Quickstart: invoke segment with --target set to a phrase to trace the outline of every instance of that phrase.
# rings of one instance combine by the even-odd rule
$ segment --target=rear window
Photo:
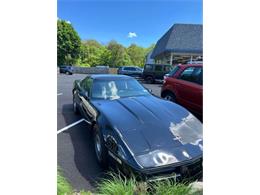
[[[153,69],[153,65],[147,64],[145,66],[145,70],[151,71],[150,70],[152,71]]]

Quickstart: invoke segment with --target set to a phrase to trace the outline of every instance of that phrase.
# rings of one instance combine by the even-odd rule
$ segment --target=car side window
[[[161,65],[156,65],[155,67],[155,71],[162,71],[163,66]]]
[[[134,71],[136,69],[132,67],[126,67],[125,70],[132,71]]]
[[[136,71],[136,68],[132,67],[131,66],[131,71]]]
[[[80,84],[83,90],[88,92],[88,94],[90,94],[90,90],[92,86],[93,80],[92,79],[88,77],[89,78],[87,78],[83,80],[82,80]]]
[[[128,67],[124,67],[125,72],[126,71],[129,71],[131,69]]]
[[[191,81],[191,76],[193,71],[195,67],[189,67],[187,68],[183,71],[179,77],[179,79],[189,81]]]
[[[196,69],[193,74],[194,80],[194,82],[200,85],[204,84],[203,83],[203,72],[202,68],[196,68]]]
[[[179,78],[179,79],[184,80],[195,83],[202,85],[202,68],[200,67],[188,67],[190,68],[186,68],[181,74]]]

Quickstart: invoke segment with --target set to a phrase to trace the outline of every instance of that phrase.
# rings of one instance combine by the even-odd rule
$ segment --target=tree
[[[125,48],[120,44],[119,45],[116,41],[112,41],[108,44],[107,48],[110,52],[111,54],[108,65],[112,67],[117,67],[131,64],[131,60],[128,54],[127,53]]]
[[[88,41],[83,41],[81,47],[80,60],[81,58],[80,64],[81,62],[81,66],[94,66],[102,64],[104,64],[103,56],[107,49],[105,47],[95,40],[86,40]]]
[[[142,66],[144,66],[145,60],[145,53],[146,55],[145,50],[146,52],[145,48],[138,46],[136,44],[132,44],[127,48],[127,52],[130,57],[131,61],[132,61],[133,65]]]
[[[71,65],[75,63],[79,57],[80,54],[81,40],[78,34],[74,29],[71,24],[66,21],[58,19],[57,24],[57,57],[58,65]]]
[[[109,50],[108,49],[106,46],[102,53],[100,57],[100,64],[107,65],[111,65],[112,52]]]

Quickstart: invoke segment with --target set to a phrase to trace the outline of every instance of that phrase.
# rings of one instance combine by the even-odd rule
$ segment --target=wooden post
[[[173,53],[171,51],[170,56],[170,63],[172,66],[173,57]]]

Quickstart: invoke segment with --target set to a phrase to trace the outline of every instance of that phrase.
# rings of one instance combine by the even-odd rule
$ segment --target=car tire
[[[168,92],[162,97],[165,99],[169,101],[176,102],[176,98],[175,94],[171,93],[172,92]]]
[[[79,113],[79,112],[76,101],[75,100],[75,93],[74,91],[73,98],[73,111],[77,116]]]
[[[102,133],[101,133],[97,124],[96,123],[93,127],[93,132],[94,148],[96,156],[96,158],[98,162],[101,166],[102,168],[106,169],[108,166],[108,153],[107,149],[105,145],[104,139]]]
[[[69,75],[69,72],[67,70],[65,74],[68,75]]]
[[[150,84],[154,83],[154,80],[152,76],[147,76],[146,79],[145,79],[148,84]]]

